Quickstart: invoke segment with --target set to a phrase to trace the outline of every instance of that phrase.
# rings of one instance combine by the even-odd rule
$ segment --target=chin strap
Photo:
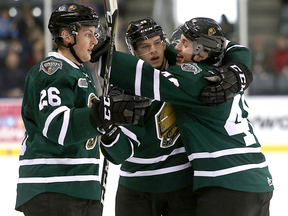
[[[73,47],[77,42],[76,41],[76,35],[73,35],[74,39],[74,43],[73,44],[69,43],[68,46],[69,49],[72,54],[79,63],[82,64],[83,62],[77,55]]]
[[[193,61],[191,62],[198,62],[194,60],[194,58],[196,55],[197,54],[192,54],[191,60]]]
[[[71,53],[80,64],[84,63],[83,62],[77,55],[73,47],[75,44],[76,46],[76,35],[73,35],[74,39],[75,42],[73,44],[69,43],[68,46],[66,45],[61,41],[58,42],[63,46],[67,48],[69,48],[69,49]]]
[[[77,56],[75,51],[73,47],[75,44],[71,46],[70,47],[71,44],[68,45],[70,46],[68,46],[70,50],[70,51],[75,58],[80,64],[84,62]]]

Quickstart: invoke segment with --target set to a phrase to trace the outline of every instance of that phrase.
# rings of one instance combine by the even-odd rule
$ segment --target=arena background
[[[192,17],[203,16],[213,18],[220,23],[222,14],[225,14],[230,24],[234,25],[234,30],[231,39],[235,40],[253,50],[254,39],[261,35],[265,41],[266,50],[271,50],[279,33],[281,20],[280,13],[282,5],[280,0],[204,0],[200,1],[188,0],[119,0],[119,18],[117,26],[117,42],[116,49],[127,53],[124,37],[127,25],[130,21],[150,16],[160,23],[169,37],[176,27]],[[271,202],[271,216],[288,216],[288,210],[286,206],[286,195],[288,191],[286,184],[288,173],[286,166],[288,162],[288,93],[286,76],[280,79],[285,83],[279,94],[273,93],[273,84],[268,75],[261,75],[255,72],[254,81],[246,93],[246,99],[250,108],[250,120],[262,145],[262,149],[267,159],[272,174],[275,187],[274,196]],[[0,98],[0,169],[1,173],[0,184],[0,215],[11,216],[23,215],[14,210],[16,195],[16,187],[18,175],[18,157],[23,136],[24,128],[20,113],[21,109],[21,97],[16,98]],[[103,2],[99,0],[84,1],[38,0],[24,0],[30,4],[34,15],[43,21],[45,36],[45,56],[52,46],[51,37],[46,27],[51,12],[57,5],[67,2],[74,2],[93,5],[98,11],[104,22],[103,11]],[[107,191],[104,212],[104,216],[114,216],[114,201],[120,167],[110,164]],[[0,1],[0,7],[9,7],[9,14],[16,19],[22,12],[23,1],[19,0],[15,1]],[[0,52],[2,46],[0,37]],[[89,65],[93,71],[93,66]]]

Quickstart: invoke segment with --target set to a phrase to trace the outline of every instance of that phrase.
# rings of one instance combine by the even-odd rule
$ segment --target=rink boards
[[[262,146],[263,151],[266,152],[284,151],[288,152],[288,110],[287,112],[288,104],[288,96],[245,96],[249,107],[249,119],[253,125],[254,130]],[[11,154],[15,155],[19,154],[22,140],[24,136],[24,126],[21,117],[21,99],[0,99],[0,155]]]

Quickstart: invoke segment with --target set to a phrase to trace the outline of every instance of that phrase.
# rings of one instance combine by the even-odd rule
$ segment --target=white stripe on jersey
[[[139,95],[140,97],[141,93],[141,85],[142,73],[142,69],[144,62],[143,60],[139,59],[139,62],[138,60],[136,68],[135,81],[135,95]]]
[[[160,70],[154,69],[154,81],[153,85],[154,97],[155,100],[161,101],[160,98]]]
[[[154,158],[140,158],[134,157],[127,159],[127,161],[132,162],[138,164],[152,164],[157,163],[163,161],[164,161],[170,156],[176,155],[182,153],[186,153],[185,149],[184,147],[180,147],[180,148],[175,149],[168,155],[164,155]]]
[[[254,147],[249,148],[245,147],[247,148],[238,148],[222,150],[214,152],[205,152],[193,153],[188,156],[189,160],[192,161],[192,160],[201,158],[201,159],[205,158],[209,159],[210,158],[216,158],[229,155],[239,154],[256,153],[261,153],[261,147],[253,148]]]
[[[66,176],[48,177],[35,177],[19,178],[18,180],[18,184],[27,183],[51,183],[66,182],[85,181],[99,181],[99,176],[95,175],[79,175],[75,176]]]
[[[64,112],[63,122],[60,133],[58,140],[58,143],[62,145],[64,145],[64,140],[67,133],[68,128],[69,124],[70,116],[70,109],[65,111]]]
[[[165,168],[155,170],[143,171],[137,171],[134,173],[132,173],[120,170],[120,176],[129,177],[135,177],[148,176],[152,176],[165,174],[175,172],[186,169],[190,167],[191,167],[191,165],[189,161],[188,163],[176,166]]]
[[[266,160],[265,162],[258,164],[251,164],[236,166],[231,168],[221,169],[223,170],[209,171],[202,171],[194,170],[194,176],[209,177],[216,177],[230,174],[247,170],[261,168],[267,167],[267,165]]]
[[[19,163],[20,166],[39,165],[44,165],[42,164],[51,165],[69,165],[88,164],[99,164],[100,160],[101,159],[91,158],[39,158],[37,159],[28,159],[20,160]]]
[[[58,108],[53,111],[47,118],[45,122],[44,128],[42,132],[43,136],[47,137],[48,139],[47,134],[50,124],[55,117],[59,114],[61,113],[69,110],[70,113],[70,110],[67,106],[62,106]],[[63,131],[66,134],[60,134],[61,137],[66,136],[67,129],[66,132],[64,127],[63,130]],[[68,115],[64,115],[64,117],[63,118],[68,118],[70,117],[70,114]],[[64,125],[64,122],[67,122],[65,121],[67,120],[63,119],[63,123]],[[64,144],[62,143],[58,143],[62,145]],[[62,127],[64,126],[62,124]],[[68,120],[69,123],[69,118]],[[62,129],[61,130],[62,133]],[[59,138],[60,140],[60,137]],[[63,139],[64,141],[64,138]]]

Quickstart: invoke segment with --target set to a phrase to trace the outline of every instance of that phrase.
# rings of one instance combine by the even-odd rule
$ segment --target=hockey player
[[[106,136],[102,136],[102,151],[106,158],[117,164],[121,164],[120,178],[116,198],[116,216],[138,216],[185,215],[190,216],[194,214],[196,207],[196,199],[193,190],[193,169],[192,169],[180,138],[178,127],[175,121],[175,116],[172,111],[171,104],[164,103],[159,101],[154,101],[146,111],[145,117],[140,118],[138,126],[121,127],[123,133],[129,137],[134,141],[133,146],[127,141],[126,136],[121,136],[117,143],[109,144],[109,140],[105,140]],[[152,18],[146,18],[129,23],[130,24],[126,34],[126,42],[132,54],[137,56],[151,64],[155,69],[164,70],[171,64],[175,64],[175,59],[171,62],[165,58],[164,53],[166,49],[167,38],[162,28]]]
[[[27,216],[38,216],[42,215],[53,216],[102,216],[99,199],[101,190],[98,175],[99,161],[99,149],[97,137],[102,134],[98,131],[102,131],[113,124],[136,124],[143,110],[149,104],[146,100],[136,96],[123,95],[112,97],[102,97],[98,98],[90,71],[82,63],[90,60],[92,47],[97,44],[101,26],[98,16],[93,9],[79,4],[67,3],[58,7],[51,15],[48,27],[57,46],[57,50],[35,65],[29,72],[26,81],[22,107],[22,116],[26,131],[21,148],[19,162],[19,178],[17,186],[17,193],[16,210],[21,211]],[[104,118],[104,114],[109,112],[111,119]]]
[[[187,164],[186,154],[180,141],[178,128],[171,104],[154,101],[148,109],[147,114],[140,122],[141,127],[122,127],[122,131],[132,140],[133,146],[127,141],[127,148],[125,148],[126,137],[121,135],[116,141],[111,143],[104,136],[102,140],[102,150],[105,156],[113,162],[117,164],[122,163],[119,184],[116,199],[116,216],[133,215],[190,215],[195,215],[196,207],[196,202],[195,193],[191,190],[193,182],[193,170]],[[149,18],[145,18],[137,21],[131,22],[126,33],[126,42],[131,53],[145,61],[155,68],[162,70],[167,69],[169,65],[175,64],[175,56],[167,54],[167,58],[164,57],[164,50],[166,49],[165,36],[160,26],[153,20]],[[250,67],[249,59],[250,55],[248,49],[240,46],[235,46],[227,55],[227,59],[234,57],[229,55],[231,53],[236,56],[235,60],[241,61],[247,61]],[[227,72],[227,66],[224,75],[235,73],[231,71]],[[224,100],[220,97],[213,97],[218,99],[223,103]],[[246,55],[235,55],[237,52]],[[168,45],[167,49],[172,49]],[[127,82],[123,78],[122,82]]]
[[[248,119],[248,107],[243,94],[246,83],[245,78],[241,79],[242,85],[241,91],[226,103],[218,107],[206,106],[199,100],[199,95],[202,89],[210,84],[203,75],[212,69],[212,73],[219,73],[219,69],[215,69],[213,64],[218,63],[224,55],[223,64],[227,55],[238,44],[227,41],[221,28],[214,20],[207,18],[195,18],[185,23],[182,28],[181,42],[175,48],[177,52],[177,65],[168,67],[165,71],[159,71],[140,59],[117,52],[114,53],[111,75],[111,80],[116,85],[134,94],[145,96],[158,101],[164,101],[172,104],[184,147],[194,170],[194,177],[193,184],[195,192],[199,195],[197,203],[196,216],[202,216],[261,215],[269,215],[269,204],[274,189],[271,175],[269,172],[265,157],[262,153],[260,144]],[[248,68],[243,64],[237,64],[233,62],[221,67],[241,74]]]

